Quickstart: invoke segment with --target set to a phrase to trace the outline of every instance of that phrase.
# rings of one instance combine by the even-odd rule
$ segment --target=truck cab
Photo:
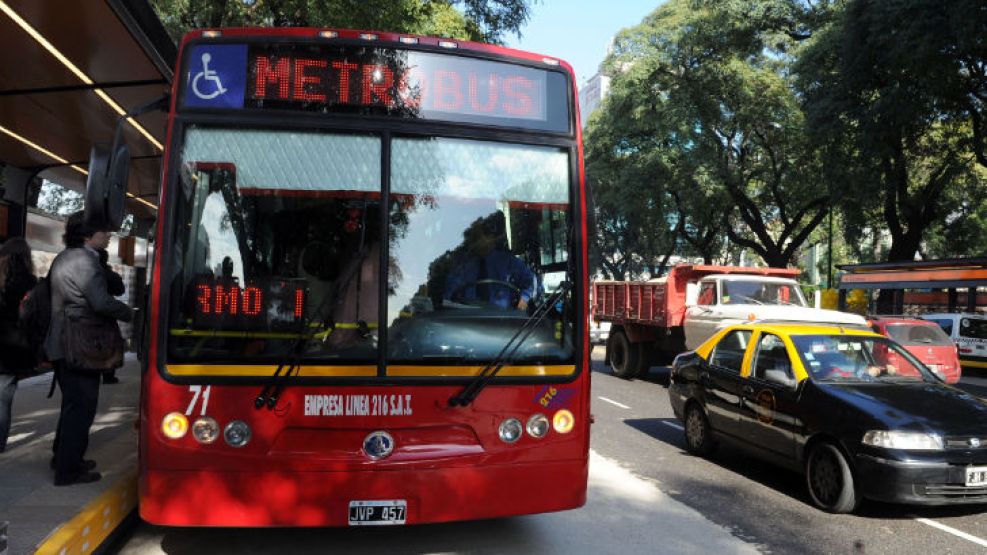
[[[807,302],[797,282],[793,279],[780,277],[737,274],[706,275],[695,283],[687,285],[686,312],[683,324],[686,348],[693,350],[723,327],[750,321],[792,321],[830,323],[859,327],[866,327],[866,321],[857,315],[811,307]]]

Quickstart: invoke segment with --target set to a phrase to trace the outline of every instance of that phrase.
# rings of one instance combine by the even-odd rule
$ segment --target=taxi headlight
[[[563,409],[555,413],[553,420],[553,428],[557,433],[564,434],[570,432],[574,426],[574,416],[569,410]]]
[[[870,430],[863,435],[862,444],[889,449],[932,451],[944,449],[943,439],[941,435],[921,432],[893,431],[880,430]]]
[[[236,420],[229,423],[224,430],[224,439],[230,446],[238,448],[246,445],[251,440],[251,431],[249,426],[243,421]]]
[[[548,419],[544,414],[535,414],[528,419],[526,426],[527,433],[534,438],[541,438],[545,436],[549,430],[550,426]]]
[[[208,444],[215,442],[219,434],[219,427],[215,419],[208,417],[200,417],[192,425],[192,435],[199,443]]]
[[[521,422],[515,418],[508,418],[501,423],[499,427],[499,436],[501,440],[507,443],[513,443],[520,439],[523,432],[523,428]]]
[[[173,412],[167,414],[162,421],[161,428],[162,432],[167,438],[175,440],[179,439],[185,436],[188,430],[189,425],[187,417],[183,414],[178,412]]]

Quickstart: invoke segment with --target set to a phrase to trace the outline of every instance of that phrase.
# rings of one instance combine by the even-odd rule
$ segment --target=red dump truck
[[[665,277],[648,281],[598,281],[593,284],[593,319],[598,322],[608,322],[612,324],[606,347],[606,359],[618,377],[631,378],[655,364],[666,364],[679,353],[696,347],[725,326],[753,320],[822,322],[853,326],[866,326],[865,320],[857,315],[809,307],[795,278],[799,273],[798,269],[694,265],[680,265],[672,268]]]

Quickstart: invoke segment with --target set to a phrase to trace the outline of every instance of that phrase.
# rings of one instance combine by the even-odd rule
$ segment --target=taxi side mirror
[[[796,385],[795,379],[788,374],[785,370],[777,369],[769,369],[765,371],[765,379],[770,382],[776,383],[793,389]]]

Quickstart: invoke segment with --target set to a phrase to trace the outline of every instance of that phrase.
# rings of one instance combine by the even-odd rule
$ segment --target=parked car
[[[751,323],[726,327],[693,351],[679,355],[673,363],[669,395],[676,416],[683,422],[686,448],[697,455],[709,455],[720,441],[728,441],[772,462],[803,472],[812,502],[821,509],[835,513],[852,512],[863,498],[890,502],[938,505],[987,503],[987,402],[944,383],[899,344],[872,331],[820,325]],[[882,362],[882,352],[895,355],[895,365]]]
[[[894,316],[872,316],[868,318],[874,331],[892,339],[904,347],[935,374],[949,384],[956,384],[961,379],[961,368],[956,345],[944,331],[934,322],[918,319],[913,319]],[[887,364],[896,364],[893,355],[889,353],[883,362]]]
[[[921,315],[921,318],[938,324],[957,346],[959,358],[962,366],[977,368],[987,368],[987,319],[984,315],[965,313],[937,313]]]
[[[590,319],[589,327],[590,341],[592,345],[601,345],[606,343],[609,337],[611,326],[611,322],[598,322],[592,319]]]

